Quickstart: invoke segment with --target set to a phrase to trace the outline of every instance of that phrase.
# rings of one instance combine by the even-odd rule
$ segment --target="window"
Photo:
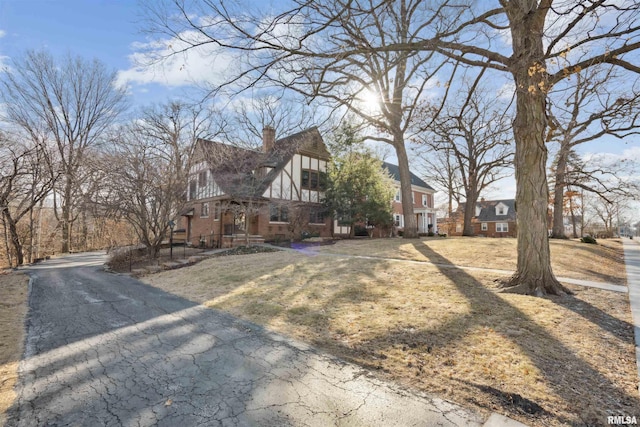
[[[309,219],[309,223],[312,224],[324,224],[325,220],[325,212],[322,210],[315,209],[311,209],[310,212]]]
[[[402,216],[399,214],[395,214],[394,217],[394,225],[397,227],[401,227],[402,225]]]
[[[488,230],[488,226],[487,223],[481,223],[481,231],[486,231]]]
[[[214,220],[218,221],[220,220],[220,216],[221,210],[220,203],[215,203],[214,206]]]
[[[326,190],[327,186],[327,176],[326,172],[319,172],[319,189],[323,191]]]
[[[307,170],[302,170],[301,184],[301,188],[313,190],[322,190],[326,189],[326,184],[327,180],[326,173],[317,171]]]
[[[507,213],[507,208],[502,204],[498,204],[500,205],[496,206],[496,215],[506,215]]]
[[[496,232],[508,232],[508,223],[496,223]]]
[[[197,188],[196,181],[191,181],[189,184],[189,200],[193,200],[196,198],[196,194]]]
[[[400,190],[399,188],[396,192],[394,200],[397,202],[400,202],[401,200],[401,195]]]
[[[270,222],[288,222],[288,210],[287,206],[282,206],[271,204],[270,207]]]
[[[202,203],[201,208],[201,217],[208,217],[209,215],[209,203]]]
[[[207,182],[207,171],[203,171],[198,174],[198,185],[201,189],[205,187]]]
[[[412,190],[411,197],[412,195],[412,204],[415,204],[415,194]]]
[[[422,205],[423,207],[427,207],[427,196],[428,195],[424,194],[422,196]]]

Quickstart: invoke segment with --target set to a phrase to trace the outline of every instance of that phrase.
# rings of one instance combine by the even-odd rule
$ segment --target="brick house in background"
[[[475,215],[472,220],[475,235],[486,237],[517,237],[517,232],[515,204],[515,199],[491,200],[485,200],[483,197],[476,205]],[[447,234],[454,236],[461,236],[463,229],[465,203],[460,203],[456,211],[447,222]]]
[[[436,211],[434,209],[434,196],[435,190],[416,175],[411,172],[412,195],[414,212],[419,233],[428,233],[431,229],[434,233],[437,229]],[[382,166],[388,173],[392,179],[396,191],[393,200],[393,217],[396,230],[400,232],[404,230],[404,218],[401,195],[400,175],[398,166],[387,162],[383,162]],[[334,227],[336,234],[348,235],[349,231],[349,227],[341,227],[336,221]]]
[[[437,230],[437,224],[436,213],[434,209],[434,196],[435,190],[415,174],[411,173],[412,198],[414,211],[419,234]],[[399,166],[387,162],[383,162],[383,167],[387,170],[394,181],[394,185],[396,189],[393,201],[394,224],[397,230],[404,231],[404,213],[402,205]]]
[[[276,140],[274,128],[265,127],[263,131],[262,150],[247,149],[202,139],[197,140],[191,163],[190,176],[187,192],[187,204],[181,215],[185,238],[194,245],[217,246],[229,246],[247,241],[260,242],[266,239],[283,239],[292,237],[303,230],[324,237],[331,237],[331,218],[326,214],[321,202],[328,162],[330,155],[317,128],[313,128]]]
[[[434,209],[434,196],[435,190],[415,174],[411,172],[412,197],[414,212],[419,233],[435,232],[437,229],[436,211]],[[393,208],[394,222],[396,229],[400,231],[404,230],[404,213],[402,205],[399,166],[387,162],[383,162],[383,168],[385,168],[394,181],[394,185],[396,190],[393,201]]]

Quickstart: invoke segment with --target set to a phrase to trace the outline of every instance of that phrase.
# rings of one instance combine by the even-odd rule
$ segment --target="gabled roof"
[[[481,208],[479,215],[475,218],[480,222],[491,222],[512,221],[516,221],[515,200],[513,199],[502,199],[500,200],[482,200],[476,203],[476,206]],[[501,203],[507,207],[507,215],[496,215],[496,206]],[[457,211],[463,213],[465,208],[466,204],[463,202],[459,204]]]
[[[387,169],[392,178],[396,181],[400,182],[400,172],[398,166],[387,162],[383,162],[383,168]],[[436,191],[420,178],[416,175],[410,172],[411,178],[411,184],[417,186],[425,188],[431,190]]]
[[[478,215],[478,221],[483,222],[506,221],[516,221],[515,203],[515,199],[503,199],[505,200],[483,201],[479,202],[481,209],[480,215]],[[496,215],[496,207],[501,203],[507,207],[507,215]]]
[[[198,139],[197,143],[200,153],[210,166],[213,172],[215,182],[225,194],[238,198],[259,198],[295,153],[303,151],[312,152],[321,156],[329,156],[317,127],[313,127],[275,141],[271,150],[267,152],[235,146],[203,139]],[[265,168],[272,169],[265,175],[259,175]]]

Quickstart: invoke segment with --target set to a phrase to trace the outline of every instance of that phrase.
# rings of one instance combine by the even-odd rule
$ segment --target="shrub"
[[[355,225],[354,228],[354,235],[357,236],[367,236],[368,238],[369,234],[368,231],[366,227],[361,225]]]
[[[580,241],[583,243],[593,244],[597,244],[597,242],[595,238],[591,236],[585,236],[580,239]]]
[[[304,231],[301,232],[301,240],[303,240],[318,237],[320,236],[319,232],[312,232],[304,230]]]
[[[432,237],[435,235],[432,231],[429,231],[427,234],[427,236]]]

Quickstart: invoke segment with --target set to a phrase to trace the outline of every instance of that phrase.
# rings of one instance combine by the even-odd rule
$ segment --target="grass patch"
[[[453,237],[445,239],[425,239],[408,241],[403,239],[343,240],[332,246],[322,246],[309,249],[317,253],[334,254],[346,254],[356,256],[366,256],[436,262],[440,260],[462,266],[498,269],[514,271],[517,265],[517,240],[512,238],[484,238]],[[581,245],[579,239],[564,240],[549,239],[552,258],[552,266],[556,275],[569,278],[625,284],[626,280],[624,259],[622,245],[619,239],[600,239],[597,245]]]
[[[514,260],[488,256],[512,253],[512,239],[457,239],[419,240],[383,239],[351,242],[347,241],[300,252],[291,251],[211,259],[178,271],[169,271],[144,278],[148,283],[200,303],[215,307],[310,343],[337,356],[373,370],[385,378],[483,410],[502,412],[529,425],[602,425],[610,414],[636,415],[640,413],[634,345],[627,295],[598,289],[570,286],[575,296],[541,298],[498,293],[494,274],[397,261],[418,258],[440,264],[450,255],[463,264],[505,269]],[[605,265],[619,263],[621,244],[612,240],[609,245],[586,245],[570,241],[552,243],[555,273],[567,275],[569,259],[573,259],[573,273],[593,281],[614,276],[624,283],[624,276]],[[381,255],[398,260],[361,259],[339,254],[340,248],[352,255]],[[233,281],[219,272],[235,272]],[[470,259],[462,257],[463,246]]]
[[[0,425],[4,425],[6,421],[6,412],[14,402],[15,396],[14,387],[18,377],[18,365],[23,351],[24,331],[24,322],[27,311],[28,283],[28,277],[14,272],[0,272]]]

